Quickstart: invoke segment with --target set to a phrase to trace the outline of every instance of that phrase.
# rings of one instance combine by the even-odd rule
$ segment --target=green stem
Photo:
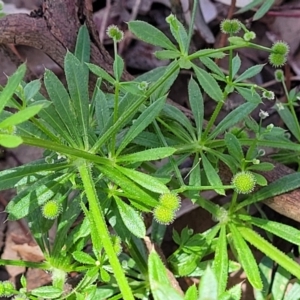
[[[237,200],[237,196],[238,196],[237,192],[234,192],[232,196],[232,199],[230,205],[229,212],[232,213],[233,213],[236,206]]]
[[[209,121],[201,139],[203,142],[207,137],[208,135],[210,130],[214,124],[216,119],[222,108],[224,103],[223,101],[219,101]],[[224,98],[225,100],[225,97]]]
[[[104,215],[100,206],[98,198],[90,168],[88,162],[84,161],[78,168],[84,187],[88,201],[91,217],[93,220],[94,224],[98,224],[95,228],[97,235],[101,240],[103,246],[109,261],[114,273],[114,275],[124,299],[127,300],[135,300],[131,290],[128,282],[125,276],[124,272],[117,256],[115,252],[106,223]]]

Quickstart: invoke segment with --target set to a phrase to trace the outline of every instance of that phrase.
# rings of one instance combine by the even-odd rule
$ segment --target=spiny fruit
[[[243,171],[236,174],[235,175],[232,179],[232,184],[234,187],[237,193],[242,194],[247,194],[252,192],[256,184],[256,180],[254,174],[248,171]]]

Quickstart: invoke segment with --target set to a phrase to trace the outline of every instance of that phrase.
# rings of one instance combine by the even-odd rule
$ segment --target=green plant
[[[151,292],[154,299],[202,299],[209,293],[211,299],[240,299],[241,293],[240,284],[227,290],[228,274],[241,267],[245,272],[249,281],[256,290],[263,290],[263,284],[258,266],[249,244],[259,249],[295,277],[300,278],[300,266],[252,229],[257,227],[300,246],[299,231],[289,226],[249,215],[246,209],[252,204],[300,187],[300,173],[290,174],[270,184],[259,172],[273,170],[273,163],[261,162],[264,147],[284,150],[290,154],[300,152],[299,144],[290,140],[283,129],[272,126],[263,127],[262,120],[267,114],[262,111],[259,124],[249,116],[264,98],[272,98],[272,92],[245,81],[259,73],[265,65],[256,65],[240,73],[241,60],[233,50],[246,47],[269,51],[272,64],[274,53],[284,61],[288,52],[278,51],[278,46],[267,48],[251,42],[251,36],[245,39],[234,35],[229,25],[229,46],[218,49],[205,49],[189,54],[189,48],[193,25],[188,32],[173,14],[167,19],[175,44],[158,29],[142,21],[131,21],[128,28],[141,40],[162,47],[155,54],[158,58],[172,60],[168,66],[155,69],[129,82],[121,81],[125,63],[117,53],[117,43],[122,35],[115,26],[110,33],[114,43],[115,53],[112,76],[100,67],[89,63],[89,35],[85,25],[80,29],[75,53],[67,53],[65,59],[66,89],[53,72],[46,70],[44,82],[50,101],[39,93],[40,81],[33,81],[25,85],[20,85],[24,72],[24,65],[12,76],[0,95],[1,107],[7,106],[21,111],[13,115],[3,111],[1,116],[5,117],[3,128],[14,125],[15,129],[9,136],[27,145],[45,148],[44,158],[25,165],[0,172],[0,189],[17,188],[18,193],[6,208],[10,221],[26,217],[32,233],[45,256],[45,261],[41,263],[0,260],[1,265],[11,264],[44,269],[52,273],[52,285],[27,291],[24,276],[21,290],[10,290],[16,297],[35,299],[148,299]],[[169,223],[181,203],[177,195],[187,197],[211,213],[217,224],[205,232],[194,234],[186,228],[180,234],[174,231],[174,240],[179,247],[167,260],[175,276],[203,276],[198,290],[195,286],[190,287],[184,296],[180,295],[170,283],[167,272],[158,255],[153,250],[147,258],[147,250],[142,240],[147,235],[142,213],[153,213],[160,223]],[[194,119],[190,120],[177,108],[166,102],[168,92],[181,69],[190,69],[194,74],[188,85],[189,102]],[[217,125],[216,119],[228,97],[233,92],[239,93],[246,101],[231,112]],[[230,203],[221,207],[202,197],[199,192],[211,189],[221,195],[232,194]],[[206,124],[204,118],[203,91],[216,101],[216,109]],[[224,185],[217,171],[222,163],[226,165],[234,177],[232,184]],[[161,242],[165,226],[153,220],[152,238],[154,242]],[[82,279],[69,291],[64,289],[69,272],[77,272]],[[186,181],[181,174],[179,166],[188,156],[194,160]],[[228,52],[229,58],[228,76],[212,60],[224,57]],[[89,95],[89,70],[99,77],[93,91]],[[57,227],[57,233],[53,243],[49,243],[48,232],[55,223]],[[22,112],[26,112],[23,123],[8,121]],[[262,188],[241,197],[239,188],[249,193],[255,183]],[[235,174],[248,175],[238,188]],[[293,122],[292,128],[300,127],[289,103]],[[228,244],[238,263],[228,259]],[[55,202],[56,213],[44,209]],[[88,253],[84,249],[91,239],[92,250]],[[165,158],[165,163],[159,167],[155,162]],[[104,83],[110,92],[101,90]],[[239,24],[242,30],[249,32],[243,25]],[[206,259],[213,252],[214,259]],[[5,143],[5,138],[0,137],[0,143]],[[115,234],[110,234],[107,223]],[[198,66],[199,61],[204,65],[203,69]],[[173,196],[173,202],[165,196]],[[79,226],[73,224],[79,218]],[[21,100],[16,100],[13,93]]]

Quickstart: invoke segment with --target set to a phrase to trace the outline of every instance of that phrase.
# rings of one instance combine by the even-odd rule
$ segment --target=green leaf
[[[275,0],[267,0],[265,1],[264,1],[262,5],[257,11],[253,17],[254,22],[255,21],[263,17],[268,11],[275,2]]]
[[[254,0],[250,1],[250,3],[238,10],[236,13],[240,14],[249,10],[255,7],[256,6],[257,6],[264,2],[264,0]]]
[[[215,128],[209,136],[209,140],[214,138],[225,131],[226,130],[245,118],[248,115],[258,106],[258,103],[249,103],[249,102],[241,105],[229,113]]]
[[[12,188],[21,180],[32,175],[40,176],[40,177],[44,176],[50,171],[57,172],[63,169],[68,168],[69,164],[65,162],[61,163],[50,164],[46,163],[44,159],[42,159],[29,164],[1,171],[0,174],[0,190]]]
[[[16,136],[7,134],[0,134],[0,145],[7,148],[13,148],[17,147],[22,144],[23,141],[21,137]]]
[[[169,190],[169,189],[156,178],[152,176],[137,171],[132,169],[125,168],[118,166],[116,166],[116,170],[117,169],[126,176],[144,188],[152,192],[162,194],[171,192]]]
[[[193,69],[196,75],[198,81],[200,85],[207,94],[213,99],[218,102],[224,100],[222,91],[216,80],[206,71],[193,64]]]
[[[189,287],[185,294],[184,300],[193,300],[197,299],[198,293],[197,289],[195,284],[193,284],[193,285]]]
[[[283,121],[287,127],[296,138],[299,142],[300,140],[300,136],[298,120],[295,120],[290,110],[286,105],[284,108],[284,109],[279,110],[278,108],[277,111]]]
[[[177,49],[176,51],[172,50],[162,50],[158,51],[155,51],[154,53],[155,57],[161,60],[171,59],[175,59],[181,56],[181,54]]]
[[[240,300],[242,296],[242,283],[238,283],[231,288],[220,296],[218,300]],[[257,300],[259,299],[254,299]]]
[[[171,287],[169,279],[167,275],[166,267],[165,267],[157,253],[153,249],[149,255],[148,262],[149,278],[150,286],[154,300],[159,300],[163,299],[168,300],[183,300],[183,298]]]
[[[199,293],[198,300],[208,299],[211,300],[218,300],[218,284],[217,279],[211,268],[208,266],[204,274],[201,279],[199,286]]]
[[[202,131],[203,122],[204,114],[204,109],[203,98],[199,87],[195,80],[191,78],[188,85],[189,102],[192,110],[197,129],[198,140],[199,139],[200,139]]]
[[[247,170],[262,171],[270,171],[274,169],[274,165],[272,163],[266,162],[261,162],[258,164],[252,165],[248,167],[247,166]]]
[[[236,211],[240,210],[242,207],[261,201],[265,199],[271,198],[274,196],[288,192],[296,189],[300,187],[300,173],[296,172],[298,173],[293,173],[285,176],[271,183],[267,186],[262,188],[258,191],[253,194],[247,199],[239,204],[237,206],[235,210]]]
[[[201,186],[201,180],[200,163],[199,155],[200,154],[196,153],[194,159],[192,168],[189,175],[189,186]],[[194,192],[190,192],[193,193],[194,195]]]
[[[181,51],[181,53],[186,54],[187,54],[187,50],[189,46],[188,40],[188,36],[186,31],[184,27],[180,21],[173,15],[171,15],[166,18],[167,23],[169,23],[171,33],[179,45],[179,47]]]
[[[260,260],[259,267],[263,284],[263,288],[261,291],[257,290],[254,289],[254,295],[256,300],[265,300],[267,297],[269,293],[270,287],[272,283],[273,275],[274,263],[269,257],[265,256],[264,256],[261,261]]]
[[[88,264],[97,266],[96,265],[96,260],[93,258],[88,254],[82,251],[74,251],[72,254],[73,258],[77,261],[83,264]]]
[[[265,186],[269,183],[268,182],[264,176],[260,174],[257,173],[253,173],[254,176],[256,181],[256,184],[260,186]]]
[[[89,107],[89,102],[88,85],[89,79],[87,74],[85,74],[85,70],[83,64],[73,55],[68,51],[65,57],[65,62],[64,67],[69,91],[74,107],[79,125],[78,129],[79,133],[83,138],[83,140],[87,139],[88,135]]]
[[[52,71],[46,70],[44,77],[44,81],[47,92],[49,96],[55,107],[55,109],[60,118],[64,123],[67,130],[72,137],[78,142],[80,141],[80,137],[78,129],[78,125],[76,118],[75,109],[68,93],[62,83]]]
[[[22,218],[26,216],[31,212],[38,208],[46,202],[54,197],[58,191],[62,186],[66,179],[70,177],[70,175],[66,174],[59,176],[56,174],[53,174],[46,176],[28,187],[28,188],[18,193],[18,195],[13,198],[6,207],[6,211],[9,215],[9,220],[17,220]]]
[[[254,90],[247,88],[236,86],[235,88],[241,95],[246,101],[253,103],[260,103],[262,102],[260,97],[258,93]]]
[[[237,252],[239,261],[241,264],[246,274],[247,278],[252,286],[257,289],[260,290],[264,287],[263,286],[259,271],[258,266],[254,257],[249,247],[245,241],[244,238],[250,242],[244,235],[240,233],[242,228],[241,226],[237,227],[233,224],[229,224],[229,227],[232,234],[232,238],[233,244]]]
[[[5,128],[11,126],[17,125],[29,119],[38,113],[43,107],[43,105],[32,105],[34,106],[26,107],[26,108],[15,113],[1,122],[0,124],[0,128]]]
[[[21,64],[15,72],[14,74],[9,77],[6,85],[0,94],[0,111],[1,113],[7,103],[12,97],[22,80],[24,76],[26,71],[26,67],[25,64]]]
[[[128,24],[129,30],[136,36],[141,40],[147,43],[164,48],[170,50],[177,50],[176,46],[171,42],[167,36],[155,27],[151,25],[148,23],[141,21],[130,21]]]
[[[165,97],[162,97],[156,101],[143,111],[143,112],[134,122],[123,139],[117,150],[117,155],[119,155],[124,148],[137,136],[155,119],[162,109],[165,103]]]
[[[63,121],[58,114],[53,105],[50,106],[40,111],[39,116],[48,126],[46,126],[52,128],[52,133],[59,136],[69,143],[70,145],[75,146],[73,138],[69,133],[67,128]]]
[[[276,295],[276,298],[281,299],[283,299],[287,289],[289,282],[291,278],[291,274],[280,266],[277,269],[277,270],[273,279],[271,293],[272,295]]]
[[[285,240],[288,241],[293,244],[300,246],[300,231],[297,229],[291,226],[284,224],[268,220],[253,217],[246,215],[239,215],[241,214],[237,215],[242,219],[246,221],[250,221],[252,225],[256,226],[265,230],[275,235],[280,237]]]
[[[170,192],[168,188],[157,179],[154,177],[144,173],[136,171],[136,170],[125,168],[117,165],[114,167],[118,170],[133,181],[135,182],[144,188],[155,193],[159,193],[161,194]]]
[[[51,286],[44,286],[31,290],[31,294],[35,296],[44,298],[45,299],[53,299],[57,298],[61,296],[63,292],[61,289]]]
[[[102,90],[97,87],[96,89],[95,100],[95,109],[96,113],[95,114],[97,122],[98,125],[100,130],[100,134],[102,133],[109,122],[110,114],[108,102],[105,95]]]
[[[231,133],[226,133],[225,136],[225,142],[228,149],[229,153],[234,159],[240,163],[242,163],[242,161],[244,157],[243,151],[238,139],[237,140],[236,136]]]
[[[113,65],[114,75],[117,81],[120,81],[122,74],[124,70],[124,62],[122,58],[117,54],[116,53]]]
[[[78,60],[82,63],[89,62],[90,56],[90,38],[88,30],[86,25],[85,24],[80,27],[77,38],[75,50],[75,53],[74,53]]]
[[[214,73],[218,75],[222,78],[224,79],[226,77],[220,68],[211,58],[207,57],[200,57],[200,61],[202,62],[204,66]]]
[[[87,65],[91,72],[100,77],[104,79],[113,85],[114,85],[115,81],[115,79],[102,68],[98,66],[93,64],[87,63]]]
[[[121,217],[125,225],[130,232],[134,235],[139,238],[144,238],[146,234],[146,230],[141,214],[129,205],[127,204],[118,197],[114,196]]]
[[[237,73],[239,70],[241,66],[241,60],[238,54],[236,54],[236,55],[232,60],[232,75],[233,79],[234,77]]]
[[[176,107],[172,105],[168,104],[166,104],[163,109],[162,111],[165,116],[171,119],[176,121],[184,127],[189,133],[191,137],[194,137],[195,134],[193,126],[192,127],[191,122],[186,116],[183,112]]]
[[[293,285],[289,290],[284,298],[284,300],[299,300],[300,298],[300,286],[299,279],[298,281],[293,284]]]
[[[299,279],[300,277],[300,268],[299,264],[282,252],[274,246],[268,242],[257,233],[250,229],[245,227],[239,226],[238,229],[241,235],[250,243],[259,250],[264,253],[272,259],[289,272],[295,276]]]
[[[146,150],[130,154],[128,154],[117,157],[117,162],[137,162],[148,161],[157,160],[168,157],[174,154],[176,150],[176,148],[166,147],[160,147],[158,148],[148,149]]]
[[[240,75],[234,80],[235,83],[240,82],[253,77],[262,71],[262,70],[265,65],[266,64],[258,64],[260,65],[256,65],[249,68]]]
[[[201,153],[202,162],[205,173],[207,178],[209,182],[212,186],[219,186],[217,187],[223,186],[223,184],[216,170],[212,165],[210,161],[209,161],[204,153]],[[214,189],[217,193],[221,195],[225,195],[225,192],[223,188],[214,188]]]
[[[217,279],[218,285],[218,295],[220,296],[226,289],[228,278],[228,266],[229,264],[227,250],[226,228],[226,225],[222,225],[221,227],[219,236],[218,241],[216,247],[215,257],[214,258],[213,269]]]
[[[25,85],[24,90],[24,95],[28,104],[33,100],[32,98],[38,93],[41,87],[41,81],[38,79],[30,81],[28,84]]]
[[[143,205],[144,209],[145,209],[150,206],[151,207],[155,207],[158,203],[158,201],[154,199],[142,189],[129,179],[113,167],[109,167],[99,166],[100,171],[106,176],[113,182],[120,186],[124,192],[128,195],[130,199],[133,199],[138,200],[140,205]]]

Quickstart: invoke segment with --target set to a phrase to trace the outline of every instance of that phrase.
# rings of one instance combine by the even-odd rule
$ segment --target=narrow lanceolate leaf
[[[205,155],[205,154],[202,153],[201,155],[203,167],[207,178],[210,184],[213,186],[221,187],[223,184],[216,170],[212,165]],[[214,189],[217,193],[221,195],[225,195],[225,192],[223,188],[214,188]]]
[[[56,112],[64,123],[69,133],[77,143],[80,139],[78,128],[78,123],[76,119],[75,109],[68,93],[62,83],[52,71],[47,70],[44,75],[44,82],[49,96],[55,107]]]
[[[68,167],[68,163],[65,162],[61,163],[50,164],[45,162],[44,158],[43,160],[37,161],[33,162],[35,163],[25,165],[10,169],[1,171],[0,174],[0,190],[2,190],[12,188],[22,179],[28,176],[33,175],[41,176],[45,175],[45,172],[50,171],[58,171]]]
[[[119,81],[120,81],[124,68],[124,62],[122,58],[117,54],[115,56],[114,64],[113,62],[113,67],[115,78]]]
[[[139,204],[143,204],[145,207],[155,207],[158,203],[158,201],[153,199],[153,198],[131,180],[124,175],[119,171],[112,167],[111,168],[102,166],[100,167],[99,165],[99,168],[104,175],[110,180],[121,187],[121,188],[126,194],[130,199],[134,199],[139,201]]]
[[[216,247],[215,258],[214,257],[213,269],[217,279],[218,283],[218,295],[220,296],[226,289],[228,277],[228,266],[229,264],[227,250],[226,228],[226,225],[223,225],[220,230],[220,232],[218,240]]]
[[[171,42],[167,36],[155,27],[145,22],[141,21],[131,21],[128,23],[129,29],[130,31],[141,40],[147,43],[164,48],[170,50],[177,50],[176,46]]]
[[[233,244],[237,252],[239,261],[241,264],[246,274],[248,280],[254,288],[260,290],[264,287],[263,286],[259,271],[258,266],[254,257],[249,247],[245,241],[244,238],[246,237],[240,233],[241,227],[237,227],[233,224],[229,224],[230,232],[231,230],[232,236]]]
[[[242,148],[236,136],[231,133],[226,133],[225,138],[225,142],[228,149],[230,155],[234,158],[240,163],[244,157],[243,153]]]
[[[48,126],[46,127],[50,127],[53,129],[53,133],[66,141],[71,145],[74,145],[75,142],[72,137],[69,133],[67,129],[65,124],[58,114],[53,105],[51,105],[41,111],[40,111],[39,115],[42,119]]]
[[[83,136],[83,140],[87,139],[88,124],[89,118],[89,105],[88,82],[88,76],[85,72],[83,64],[72,54],[68,51],[65,57],[65,72],[69,91],[71,99],[73,103],[79,125],[78,132]]]
[[[203,98],[199,87],[195,80],[192,77],[189,82],[188,89],[189,97],[189,101],[193,114],[197,129],[197,134],[199,139],[201,136],[202,129],[203,123],[204,111]]]
[[[275,0],[267,0],[269,1],[264,1],[262,5],[257,11],[253,17],[254,22],[255,21],[259,19],[264,16],[271,7],[275,2]]]
[[[123,149],[151,123],[163,108],[165,101],[166,97],[162,97],[156,101],[147,108],[135,121],[128,131],[121,143],[118,149],[117,154],[120,154]]]
[[[82,25],[79,30],[77,38],[76,46],[75,51],[75,55],[79,61],[83,63],[88,62],[89,62],[90,56],[90,38],[88,30],[86,25]]]
[[[128,154],[117,157],[117,162],[136,162],[149,161],[156,160],[168,157],[172,155],[176,152],[176,148],[168,147],[160,147],[158,148],[148,149],[146,150],[130,154]]]
[[[277,109],[277,111],[283,121],[291,133],[296,137],[299,142],[300,140],[300,136],[298,121],[294,119],[294,118],[289,108],[288,107],[284,107],[284,109]]]
[[[7,127],[16,125],[21,123],[29,119],[38,113],[43,107],[43,105],[34,105],[21,110],[7,118],[0,123],[0,128],[5,128]]]
[[[219,85],[215,79],[206,71],[193,64],[193,68],[199,83],[205,92],[213,99],[218,102],[224,100],[222,91]]]
[[[159,300],[163,299],[168,300],[183,300],[183,297],[178,294],[176,290],[172,287],[170,283],[170,279],[168,278],[167,271],[165,266],[161,260],[158,254],[153,250],[149,255],[148,261],[149,279],[151,291],[153,296],[154,300]]]
[[[209,70],[223,78],[225,78],[225,76],[221,69],[220,68],[211,58],[207,57],[200,57],[201,62],[205,65],[205,67],[209,69]]]
[[[238,54],[235,54],[237,55],[233,58],[232,63],[232,77],[234,77],[236,75],[240,68],[241,64],[241,60]]]
[[[9,77],[6,85],[5,88],[1,91],[0,96],[0,111],[1,113],[3,109],[7,103],[11,98],[21,82],[25,74],[26,68],[25,64],[22,64],[17,70],[14,74]]]
[[[120,166],[116,166],[114,167],[118,170],[133,181],[135,182],[146,189],[153,192],[162,194],[164,193],[168,193],[169,189],[157,179],[156,178],[141,172],[132,169],[126,168]]]
[[[245,227],[240,226],[239,225],[238,230],[243,237],[245,239],[255,247],[272,259],[289,272],[295,276],[299,279],[300,279],[300,265],[296,262],[267,241],[257,233],[254,231],[250,229]]]
[[[255,109],[258,105],[258,103],[244,103],[237,108],[231,112],[220,122],[209,136],[210,140],[214,138],[243,119]]]
[[[248,89],[250,88],[240,87],[238,86],[234,88],[240,93],[240,95],[248,102],[256,103],[260,103],[262,102],[260,97],[258,93],[254,90]]]
[[[134,235],[140,238],[144,238],[146,234],[146,229],[142,218],[140,213],[120,199],[119,197],[115,197],[116,203],[118,207],[121,217],[128,230]]]
[[[105,70],[98,66],[93,64],[87,63],[87,65],[91,72],[100,77],[104,79],[112,84],[114,84],[115,80],[112,76],[105,71]]]
[[[300,246],[300,231],[297,229],[291,226],[276,222],[268,220],[253,217],[245,215],[239,215],[242,219],[246,221],[250,221],[252,225],[259,227],[275,235],[280,237],[285,240],[288,241],[293,244]]]
[[[35,296],[40,297],[46,299],[52,299],[59,298],[63,292],[62,290],[53,286],[44,286],[31,290],[31,294]]]
[[[26,216],[31,212],[32,212],[47,201],[53,198],[61,187],[62,183],[69,177],[68,173],[66,176],[65,174],[59,177],[55,173],[45,177],[31,185],[26,189],[21,191],[17,196],[13,198],[6,207],[6,211],[9,215],[9,220],[17,220],[22,218]]]
[[[253,77],[262,71],[262,70],[265,65],[266,64],[259,64],[261,65],[256,65],[249,68],[235,79],[234,82],[240,82],[242,81]]]
[[[110,118],[110,113],[109,109],[108,102],[104,93],[97,87],[96,89],[95,100],[95,108],[96,112],[95,114],[97,123],[99,127],[100,133],[102,132],[108,123]]]
[[[199,289],[198,300],[207,299],[214,300],[218,300],[218,282],[216,277],[214,273],[210,267],[208,266],[204,274],[201,278],[200,284],[199,285]]]
[[[253,194],[246,200],[242,202],[236,207],[236,211],[240,210],[243,207],[272,197],[281,194],[294,190],[300,187],[300,173],[298,172],[296,173],[290,174],[283,177],[271,183],[267,186],[260,189],[260,190]]]

